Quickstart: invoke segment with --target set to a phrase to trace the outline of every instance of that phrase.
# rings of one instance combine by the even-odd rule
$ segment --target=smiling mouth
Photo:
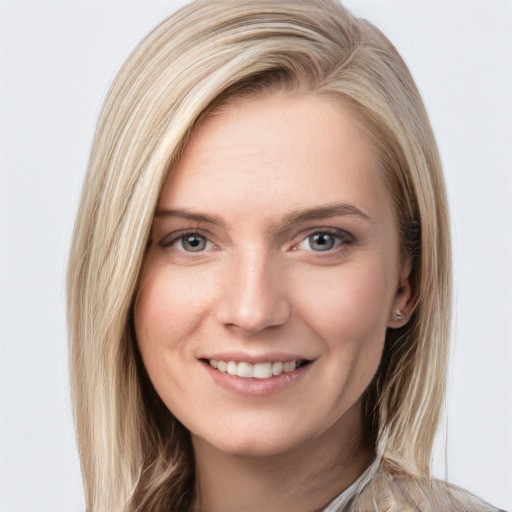
[[[256,363],[228,361],[214,360],[204,359],[203,361],[207,363],[217,371],[242,378],[249,378],[266,379],[286,373],[292,372],[295,370],[311,363],[311,361],[305,360],[282,361],[272,362],[266,362]]]

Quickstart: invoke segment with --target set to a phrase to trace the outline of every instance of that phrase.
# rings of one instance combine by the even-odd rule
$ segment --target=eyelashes
[[[310,251],[323,253],[332,251],[352,243],[352,236],[348,233],[342,230],[329,228],[316,230],[309,234],[297,244],[293,248],[293,250],[310,250]]]
[[[210,241],[206,235],[196,231],[190,231],[188,232],[172,233],[163,238],[159,243],[159,246],[166,249],[170,249],[172,248],[178,251],[190,253],[200,253],[209,250],[216,250],[221,249],[217,245]]]
[[[353,243],[353,236],[344,230],[333,228],[315,228],[299,235],[295,239],[288,247],[288,250],[312,252],[322,254],[329,254],[337,252]],[[222,249],[218,245],[211,241],[208,235],[202,232],[193,230],[171,233],[164,237],[158,244],[162,249],[171,250],[189,255],[199,255],[212,251]]]

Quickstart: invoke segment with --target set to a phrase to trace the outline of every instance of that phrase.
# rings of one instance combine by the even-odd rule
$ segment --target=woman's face
[[[399,260],[399,244],[391,198],[384,183],[376,153],[354,115],[341,102],[319,96],[273,96],[234,100],[198,127],[161,192],[135,310],[135,325],[138,344],[147,372],[159,396],[174,415],[191,431],[192,437],[232,455],[276,455],[327,435],[334,429],[359,429],[358,403],[379,365],[387,327],[398,327],[393,317],[398,307],[404,309],[411,293]]]

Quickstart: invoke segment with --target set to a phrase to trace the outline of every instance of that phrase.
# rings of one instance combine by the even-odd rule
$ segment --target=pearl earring
[[[402,310],[397,310],[396,314],[394,315],[394,319],[398,321],[403,321],[405,320],[405,316],[404,315],[401,311]]]

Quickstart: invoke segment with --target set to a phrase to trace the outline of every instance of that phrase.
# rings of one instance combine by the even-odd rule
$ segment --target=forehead
[[[378,156],[364,127],[349,107],[336,99],[312,95],[296,96],[277,94],[233,100],[207,118],[194,132],[180,159],[168,178],[161,195],[159,208],[195,208],[223,210],[227,213],[243,209],[272,214],[286,214],[285,210],[337,202],[355,203],[360,210],[378,213],[379,208],[388,204],[389,199],[380,168]]]

